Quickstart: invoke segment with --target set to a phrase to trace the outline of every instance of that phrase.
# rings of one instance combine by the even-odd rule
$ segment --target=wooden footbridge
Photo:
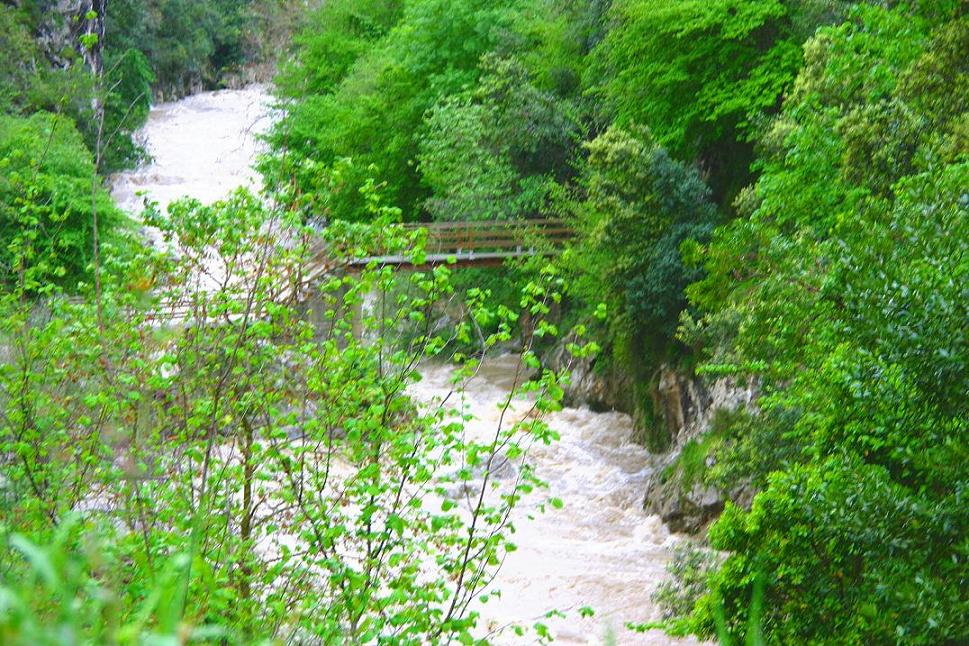
[[[378,250],[367,256],[347,258],[337,262],[333,253],[322,245],[315,249],[304,274],[304,284],[325,275],[338,271],[358,272],[370,266],[391,266],[407,269],[419,269],[440,265],[459,267],[480,267],[499,266],[508,260],[530,257],[557,255],[574,234],[564,221],[556,219],[531,219],[504,221],[464,221],[404,224],[403,228],[408,231],[427,229],[423,259],[415,265],[411,254],[402,252],[382,253]]]
[[[427,230],[426,255],[420,266],[447,264],[458,266],[497,266],[510,259],[557,254],[573,234],[561,219],[533,219],[506,221],[464,221],[405,224],[404,228],[411,231],[423,228]],[[377,254],[350,262],[351,267],[365,266],[375,263],[380,266],[414,267],[408,254]]]
[[[321,243],[312,250],[312,255],[303,268],[299,280],[276,295],[278,302],[295,297],[299,300],[304,299],[312,284],[324,276],[347,272],[357,273],[369,267],[391,266],[414,270],[441,265],[460,267],[481,267],[498,266],[510,259],[557,255],[573,235],[572,230],[559,219],[531,219],[510,221],[470,221],[405,224],[405,230],[427,229],[425,251],[419,263],[414,262],[412,254],[401,252],[382,254],[379,250],[362,257],[352,256],[337,260],[333,251]],[[189,318],[193,310],[190,301],[162,299],[151,318],[162,324],[169,324]],[[84,299],[74,297],[69,300],[80,302]]]

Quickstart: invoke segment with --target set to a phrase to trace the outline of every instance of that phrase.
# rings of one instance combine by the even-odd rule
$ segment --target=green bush
[[[78,516],[67,517],[40,545],[21,534],[3,532],[6,543],[1,549],[8,553],[3,560],[18,576],[7,574],[0,582],[0,642],[14,646],[58,646],[68,643],[113,644],[176,643],[184,640],[196,644],[216,644],[237,643],[230,631],[214,626],[193,626],[182,622],[182,592],[190,574],[191,554],[179,554],[160,565],[157,579],[136,584],[146,592],[134,612],[127,612],[127,590],[134,586],[125,577],[126,566],[116,533],[107,523],[96,529],[86,529]]]
[[[75,290],[80,281],[92,282],[93,228],[92,207],[97,207],[100,239],[106,267],[123,257],[131,243],[125,233],[129,226],[127,218],[115,207],[96,175],[91,155],[70,119],[40,112],[28,118],[0,116],[0,237],[4,242],[0,250],[0,282],[6,289],[17,284],[34,293],[55,285]]]
[[[588,156],[581,169],[578,180],[579,189],[559,204],[579,234],[563,260],[571,275],[572,295],[591,312],[604,301],[609,313],[610,337],[620,365],[640,365],[646,380],[656,362],[668,353],[680,313],[686,305],[683,289],[700,274],[683,263],[679,247],[689,239],[706,240],[718,215],[709,198],[709,191],[696,170],[671,159],[646,130],[613,127],[585,146]]]
[[[533,4],[528,0],[505,0],[494,3],[461,2],[454,0],[428,0],[406,3],[398,21],[379,4],[363,6],[361,20],[371,20],[390,29],[366,48],[355,46],[358,20],[342,21],[338,8],[318,14],[322,30],[315,34],[316,25],[311,20],[302,39],[305,56],[296,58],[303,64],[289,71],[283,88],[297,92],[271,137],[277,156],[265,165],[272,186],[283,189],[295,181],[301,193],[320,189],[302,167],[307,163],[331,165],[350,157],[359,172],[348,181],[351,186],[360,186],[366,174],[374,174],[386,184],[386,200],[402,209],[406,219],[417,219],[428,194],[416,164],[419,154],[418,140],[426,111],[446,97],[456,94],[477,83],[481,55],[512,49],[522,38],[517,32],[523,13]],[[337,44],[348,38],[346,61],[317,81],[313,43],[335,38]],[[361,219],[364,208],[357,192],[349,191],[334,196],[330,208],[333,217],[346,220]],[[319,86],[320,93],[305,93],[304,88]]]
[[[639,123],[648,126],[660,143],[680,159],[701,158],[712,173],[718,197],[732,194],[749,179],[747,166],[752,160],[750,140],[763,114],[775,111],[780,98],[789,88],[800,65],[801,52],[792,32],[791,2],[780,0],[623,0],[612,4],[611,14],[615,23],[593,54],[596,63],[590,70],[589,86],[602,97],[620,125]]]
[[[134,138],[134,134],[147,120],[151,105],[152,94],[151,85],[155,78],[147,57],[137,49],[128,49],[119,54],[108,52],[105,64],[107,71],[103,83],[109,89],[104,102],[104,122],[102,126],[91,120],[84,130],[89,149],[94,150],[97,145],[97,130],[101,130],[102,159],[99,172],[106,175],[143,161],[146,155]]]
[[[568,162],[576,146],[580,127],[570,106],[553,95],[536,87],[520,61],[485,55],[481,64],[481,76],[474,90],[447,97],[429,110],[425,118],[425,133],[419,141],[420,170],[423,182],[432,190],[425,207],[434,219],[455,221],[512,219],[538,215],[545,204],[551,181],[564,179],[568,173]]]
[[[297,100],[312,95],[324,95],[333,91],[350,72],[355,62],[366,55],[370,48],[380,41],[399,20],[403,12],[404,3],[399,0],[335,0],[323,4],[304,18],[305,26],[293,37],[296,54],[293,60],[286,61],[275,81],[277,88],[283,95]]]
[[[10,112],[20,108],[28,95],[35,74],[32,68],[40,54],[20,13],[12,7],[4,5],[0,7],[0,51],[4,52],[4,59],[0,64],[0,113]]]
[[[106,8],[106,50],[109,58],[117,59],[129,50],[139,51],[145,56],[155,77],[153,85],[162,96],[177,97],[191,93],[196,87],[212,89],[220,86],[224,76],[255,60],[258,53],[250,41],[256,23],[252,0],[160,0],[152,3],[141,0],[112,0]]]
[[[0,505],[0,532],[13,549],[0,549],[0,634],[21,643],[73,635],[78,641],[140,643],[153,635],[225,643],[257,643],[261,640],[408,644],[469,642],[477,619],[473,604],[488,588],[505,555],[515,550],[511,513],[523,496],[542,487],[528,460],[528,446],[556,439],[543,416],[561,407],[563,374],[537,368],[532,334],[517,341],[522,371],[533,375],[501,403],[506,411],[527,392],[530,414],[514,421],[510,413],[483,435],[470,432],[460,392],[479,366],[459,353],[472,336],[471,321],[496,320],[495,330],[483,340],[483,353],[512,342],[512,322],[527,311],[543,335],[555,332],[546,319],[560,292],[554,271],[544,272],[522,290],[514,311],[469,294],[465,317],[443,338],[434,335],[432,314],[455,295],[447,267],[408,273],[371,265],[355,275],[325,274],[309,286],[293,280],[311,270],[320,238],[336,262],[368,257],[376,248],[421,259],[421,232],[407,232],[387,217],[367,226],[337,221],[320,234],[307,228],[292,214],[270,210],[256,196],[240,191],[210,206],[188,199],[146,216],[171,245],[171,252],[137,256],[121,277],[106,276],[100,303],[51,299],[42,317],[20,291],[0,294],[0,337],[10,352],[0,368],[0,457],[6,493]],[[421,404],[410,397],[420,361],[454,361],[456,397]],[[201,265],[226,272],[218,284],[199,285]],[[516,476],[495,478],[490,467],[498,459],[506,460]],[[58,537],[70,516],[77,518],[76,534]],[[184,312],[168,326],[170,307]]]

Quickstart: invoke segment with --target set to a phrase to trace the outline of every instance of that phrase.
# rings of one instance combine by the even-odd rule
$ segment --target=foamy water
[[[534,502],[525,501],[517,512],[515,542],[519,549],[508,556],[494,585],[503,596],[472,608],[481,613],[483,635],[496,630],[491,639],[498,644],[532,643],[533,639],[517,637],[502,628],[514,623],[530,626],[538,620],[548,625],[559,644],[603,644],[611,634],[616,645],[696,644],[695,640],[676,640],[657,630],[642,634],[627,630],[624,623],[657,620],[659,613],[649,596],[665,577],[665,567],[677,538],[670,535],[658,518],[643,512],[642,497],[651,466],[647,451],[632,441],[632,422],[628,416],[616,413],[596,413],[584,408],[568,408],[547,418],[562,439],[550,446],[534,446],[529,456],[540,478],[550,483],[547,495],[563,499],[565,508],[535,514]],[[220,199],[237,187],[258,184],[252,165],[260,149],[258,138],[272,123],[271,100],[265,88],[254,86],[247,89],[206,93],[154,107],[141,136],[154,161],[144,167],[113,177],[113,195],[118,205],[136,215],[146,198],[157,201],[163,210],[172,201],[186,195],[205,201]],[[497,403],[507,395],[514,373],[514,357],[502,357],[487,363],[464,395],[466,404],[476,418],[471,428],[485,434],[497,424]],[[451,369],[445,366],[426,366],[422,371],[424,379],[411,390],[416,398],[430,402],[450,391]],[[579,608],[594,608],[594,617],[580,617]],[[550,610],[565,612],[566,618],[545,618]]]
[[[163,211],[175,199],[186,196],[209,202],[222,198],[240,186],[258,187],[258,175],[252,168],[256,156],[262,149],[258,139],[272,124],[271,98],[265,87],[255,85],[239,90],[225,90],[198,94],[178,101],[154,106],[139,137],[152,159],[149,163],[137,169],[120,173],[112,178],[112,196],[117,204],[134,215],[141,211],[145,197],[158,202]]]
[[[639,623],[659,619],[659,611],[649,597],[666,575],[665,568],[676,540],[657,517],[646,514],[641,503],[646,479],[653,468],[647,451],[633,441],[632,418],[621,413],[597,413],[585,408],[566,408],[546,418],[561,439],[548,446],[533,445],[528,460],[535,465],[536,474],[550,485],[544,496],[561,497],[565,507],[537,513],[534,503],[525,502],[516,512],[514,542],[519,549],[508,556],[494,584],[502,596],[473,608],[481,613],[484,632],[512,624],[530,626],[539,620],[550,627],[558,644],[603,644],[611,633],[616,645],[697,644],[694,640],[676,640],[657,630],[639,634],[624,627],[627,622]],[[512,387],[517,357],[511,355],[490,360],[464,392],[465,405],[475,418],[469,431],[484,437],[496,427],[500,413],[498,406]],[[418,399],[430,401],[448,391],[452,370],[446,366],[427,366],[422,370],[423,380],[411,390]],[[496,644],[520,644],[522,639],[507,631],[494,637]],[[551,609],[566,613],[566,617],[545,618]],[[580,608],[591,607],[596,615],[582,618]]]

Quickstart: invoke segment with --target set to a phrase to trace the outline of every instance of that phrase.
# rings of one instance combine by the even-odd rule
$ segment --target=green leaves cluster
[[[91,283],[93,243],[92,199],[99,211],[102,240],[106,255],[121,261],[133,243],[125,231],[130,228],[124,215],[115,208],[108,195],[97,183],[93,161],[80,134],[70,119],[46,113],[38,113],[28,118],[0,116],[0,241],[0,284],[4,289],[15,288],[31,293],[43,292],[56,285],[77,290],[79,280]]]
[[[622,362],[651,365],[663,357],[674,335],[681,310],[687,305],[682,290],[698,275],[695,269],[685,267],[678,248],[686,239],[707,239],[718,215],[698,171],[672,159],[644,128],[628,130],[615,126],[584,146],[588,156],[581,169],[576,193],[560,203],[580,236],[563,261],[572,271],[571,291],[579,304],[595,305],[604,301],[610,314],[608,336]]]
[[[522,218],[539,214],[547,200],[551,183],[568,175],[570,171],[567,163],[581,131],[574,108],[551,93],[537,87],[524,65],[515,58],[501,59],[487,54],[480,64],[482,76],[474,90],[447,97],[425,115],[426,133],[419,142],[419,168],[424,183],[431,189],[432,195],[425,204],[426,212],[436,220],[493,220]]]
[[[298,41],[300,47],[296,62],[283,76],[281,90],[293,100],[272,138],[279,155],[266,166],[271,182],[280,187],[296,181],[304,192],[316,190],[319,186],[301,170],[305,160],[330,165],[351,157],[358,174],[350,178],[350,186],[359,186],[372,167],[386,186],[387,200],[403,210],[407,219],[416,219],[429,192],[419,173],[419,139],[427,110],[475,85],[480,74],[479,59],[487,53],[508,51],[523,39],[515,28],[531,4],[526,0],[507,0],[489,3],[425,0],[408,2],[328,3],[310,20]],[[433,130],[441,133],[437,139],[457,130],[486,127],[481,108],[460,105],[470,101],[453,99],[460,102],[440,105]],[[441,156],[440,144],[428,142],[425,151],[434,189],[453,178],[452,162]],[[359,197],[351,191],[341,195],[321,217],[361,220],[362,209]],[[511,181],[501,166],[485,169],[484,189],[456,199],[465,202],[505,190]],[[467,131],[461,150],[471,151],[494,140],[493,133]],[[473,163],[488,163],[483,151],[467,161],[463,168],[474,168]],[[326,56],[326,63],[319,63],[321,54]],[[459,190],[449,185],[444,190]]]
[[[108,5],[106,16],[107,47],[109,52],[119,53],[134,50],[143,54],[155,76],[153,85],[160,95],[170,97],[184,96],[198,90],[219,87],[226,77],[240,72],[244,66],[255,63],[263,54],[258,41],[266,27],[260,22],[255,2],[228,0],[164,0],[153,2],[142,0],[114,0]],[[278,0],[267,3],[274,6],[282,3]]]
[[[692,156],[717,143],[748,131],[757,115],[774,107],[799,67],[800,49],[790,36],[790,3],[779,0],[740,2],[734,0],[661,2],[652,0],[634,0],[615,3],[612,12],[621,25],[610,30],[596,56],[605,76],[601,91],[610,102],[620,122],[648,123],[660,142],[675,152]]]
[[[649,127],[660,143],[681,159],[700,158],[711,170],[719,195],[736,191],[749,179],[747,166],[751,160],[750,139],[764,115],[774,112],[800,66],[801,52],[792,25],[793,6],[803,3],[780,0],[739,1],[735,0],[625,0],[612,4],[612,19],[617,22],[594,53],[591,87],[606,103],[606,112],[624,126],[635,122]]]

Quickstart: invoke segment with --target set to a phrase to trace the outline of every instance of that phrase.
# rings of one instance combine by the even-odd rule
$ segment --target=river
[[[653,467],[648,452],[632,441],[633,427],[628,415],[567,407],[547,420],[562,438],[548,447],[534,447],[531,456],[538,476],[549,483],[548,495],[563,499],[564,508],[536,515],[532,522],[519,517],[514,539],[519,549],[506,560],[495,583],[502,597],[478,608],[485,633],[515,622],[530,625],[540,620],[551,628],[557,643],[634,645],[695,644],[693,640],[675,640],[656,630],[638,634],[625,628],[625,622],[639,623],[659,618],[650,596],[665,576],[665,567],[678,537],[671,536],[658,517],[646,514],[641,506],[645,482]],[[155,107],[140,136],[154,161],[141,168],[113,177],[113,194],[118,205],[136,214],[146,196],[162,206],[185,194],[207,202],[223,197],[237,187],[258,182],[252,164],[260,149],[258,136],[272,124],[271,100],[264,87],[254,86],[244,89],[205,93]],[[464,395],[478,425],[494,426],[498,401],[508,392],[515,358],[501,356],[487,363]],[[450,370],[444,366],[424,366],[423,380],[412,389],[415,398],[429,400],[449,390]],[[524,643],[506,631],[495,637],[496,644]],[[580,617],[579,608],[594,608],[594,617]],[[565,613],[565,617],[544,618],[552,608]]]
[[[243,89],[201,93],[175,102],[165,103],[153,107],[146,124],[137,137],[151,157],[151,162],[137,169],[117,174],[112,179],[112,196],[120,207],[133,214],[141,210],[145,197],[158,202],[163,212],[174,199],[187,195],[208,203],[224,197],[237,187],[258,185],[258,175],[252,168],[256,156],[262,149],[258,136],[266,132],[272,123],[271,98],[263,86],[256,85]]]

